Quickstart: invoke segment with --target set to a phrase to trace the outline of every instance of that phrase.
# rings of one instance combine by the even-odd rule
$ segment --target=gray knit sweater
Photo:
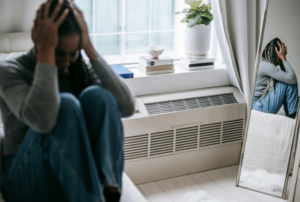
[[[20,146],[29,127],[40,133],[49,133],[55,125],[59,110],[60,104],[60,91],[72,91],[70,78],[67,74],[59,75],[56,67],[46,64],[40,63],[36,63],[36,52],[34,47],[28,53],[15,59],[6,61],[0,64],[0,107],[5,131],[4,148],[4,155],[12,155],[16,154]],[[123,118],[132,115],[134,111],[134,100],[128,88],[119,76],[115,74],[103,59],[100,57],[91,64],[94,76],[93,78],[98,77],[101,82],[101,86],[110,91],[116,99],[119,105]]]
[[[294,71],[290,65],[287,61],[283,62],[284,67],[286,71],[283,71],[279,69],[274,65],[270,63],[263,61],[261,61],[259,65],[255,87],[254,97],[255,96],[261,96],[264,90],[267,86],[268,82],[270,78],[273,78],[278,81],[292,85],[297,84],[297,79]]]

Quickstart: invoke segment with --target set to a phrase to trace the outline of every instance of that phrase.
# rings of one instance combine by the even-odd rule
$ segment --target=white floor
[[[136,185],[137,187],[149,202],[285,202],[287,201],[274,197],[273,197],[237,187],[235,185],[236,177],[238,170],[238,166],[232,166],[223,168],[179,177],[143,184]],[[199,200],[191,200],[192,194],[197,193],[195,196],[205,194],[206,191],[208,198]]]

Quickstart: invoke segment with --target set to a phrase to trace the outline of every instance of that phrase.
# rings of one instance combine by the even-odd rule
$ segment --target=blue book
[[[122,77],[126,79],[127,78],[133,78],[134,76],[133,72],[132,72],[122,65],[112,65],[110,66],[115,73],[120,75]]]

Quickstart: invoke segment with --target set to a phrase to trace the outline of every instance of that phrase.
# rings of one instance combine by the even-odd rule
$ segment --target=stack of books
[[[150,56],[142,56],[140,57],[139,58],[139,68],[143,71],[148,75],[158,74],[173,73],[174,73],[174,63],[173,59],[165,56],[160,56],[159,59],[154,59]]]
[[[190,71],[200,70],[209,69],[213,69],[214,67],[214,58],[210,58],[210,57],[203,59],[190,59],[186,57],[181,57],[180,66],[181,67]]]

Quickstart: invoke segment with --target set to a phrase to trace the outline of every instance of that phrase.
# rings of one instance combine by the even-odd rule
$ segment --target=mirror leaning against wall
[[[298,90],[299,84],[296,78],[300,78],[300,67],[299,63],[300,49],[300,31],[299,20],[300,14],[297,9],[300,8],[300,1],[267,0],[265,3],[264,15],[260,37],[253,83],[252,106],[249,110],[239,171],[237,179],[237,186],[249,189],[278,197],[285,198],[287,195],[289,178],[291,178],[297,139],[298,129],[298,114],[299,94]]]

